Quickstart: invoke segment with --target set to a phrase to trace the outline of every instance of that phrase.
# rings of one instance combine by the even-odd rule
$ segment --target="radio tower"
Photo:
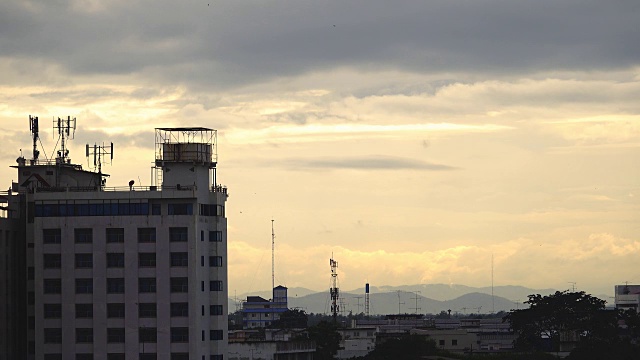
[[[370,293],[369,288],[369,283],[366,283],[365,288],[365,313],[367,320],[369,317],[370,302],[369,293]]]
[[[272,224],[272,273],[272,292],[275,287],[275,240],[274,223],[274,219],[271,220]],[[273,302],[276,299],[272,299]]]
[[[331,299],[332,303],[331,308],[333,319],[334,324],[338,323],[337,322],[337,315],[339,311],[338,298],[339,300],[339,290],[337,286],[337,275],[338,277],[337,271],[338,263],[334,260],[332,255],[330,262],[332,282],[332,286],[330,290]]]

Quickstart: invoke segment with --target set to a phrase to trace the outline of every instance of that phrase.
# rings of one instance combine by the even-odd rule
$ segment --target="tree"
[[[557,350],[560,340],[571,340],[575,341],[585,339],[593,343],[610,341],[616,333],[617,320],[614,312],[604,310],[606,302],[583,292],[557,292],[548,296],[534,295],[529,295],[526,303],[531,306],[527,309],[513,310],[503,319],[510,322],[511,327],[518,336],[515,343],[516,347],[522,350],[542,350],[544,338],[551,340]]]
[[[308,331],[310,340],[316,341],[316,351],[314,359],[319,360],[329,360],[334,359],[334,356],[339,348],[339,344],[341,340],[341,336],[337,330],[337,325],[326,321],[322,321],[316,325],[309,328]]]
[[[307,327],[308,320],[308,316],[304,310],[296,309],[287,310],[281,314],[278,320],[273,323],[270,327],[278,329],[292,329],[297,328],[299,329]]]

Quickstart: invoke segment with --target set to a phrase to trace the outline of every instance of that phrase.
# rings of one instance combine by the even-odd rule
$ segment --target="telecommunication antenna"
[[[90,157],[93,156],[93,168],[99,173],[101,173],[102,160],[103,156],[110,155],[110,164],[112,164],[113,157],[114,151],[114,145],[111,141],[110,146],[100,145],[94,144],[92,148],[89,144],[86,144],[86,153],[87,161],[89,161]]]
[[[358,315],[360,313],[360,309],[362,305],[360,303],[360,299],[364,298],[361,296],[356,296],[354,297],[357,301],[357,313]]]
[[[415,306],[413,309],[415,314],[418,314],[418,311],[421,310],[421,307],[418,306],[418,300],[421,298],[417,295],[422,292],[420,291],[413,291],[414,297],[410,298],[414,300],[415,300]]]
[[[339,307],[338,303],[339,297],[339,290],[337,286],[337,275],[338,277],[337,271],[338,263],[333,258],[333,253],[331,259],[330,257],[330,262],[332,282],[332,287],[330,290],[330,294],[332,303],[331,308],[334,324],[337,322],[337,315],[339,311]]]
[[[37,142],[39,139],[39,130],[38,117],[29,115],[30,128],[31,134],[32,132],[33,146],[33,157],[30,164],[34,165],[37,161],[39,156],[39,152],[37,149]]]
[[[271,232],[272,238],[272,292],[275,287],[275,240],[274,223],[274,219],[271,220],[272,230],[272,234]],[[274,300],[275,302],[275,299],[271,299]]]
[[[397,290],[398,302],[398,315],[402,314],[401,313],[401,304],[406,304],[403,302],[401,302],[401,290]]]
[[[495,313],[495,306],[494,287],[494,256],[492,252],[491,263],[491,286],[492,306],[492,314]]]
[[[68,159],[69,151],[66,147],[65,138],[69,140],[74,138],[76,126],[76,118],[71,118],[69,115],[65,121],[65,119],[57,118],[58,121],[54,120],[54,129],[57,129],[59,135],[61,139],[61,145],[60,149],[57,153],[56,163],[70,163],[70,159]]]
[[[572,292],[575,292],[575,288],[577,283],[575,282],[571,282],[571,281],[567,283],[572,284]]]

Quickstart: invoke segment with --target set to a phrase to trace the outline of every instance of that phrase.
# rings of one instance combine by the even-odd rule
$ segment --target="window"
[[[224,211],[224,206],[215,204],[199,204],[200,211],[200,215],[205,216],[224,216],[225,210]]]
[[[203,256],[201,256],[201,266],[204,267],[205,265],[205,257]]]
[[[125,260],[124,259],[124,253],[108,253],[106,254],[107,258],[107,268],[123,268]]]
[[[140,343],[153,343],[157,342],[157,333],[156,328],[146,327],[141,327],[143,328],[139,328],[139,339]]]
[[[220,231],[209,231],[209,241],[212,242],[222,242],[222,232]]]
[[[218,280],[214,280],[210,281],[210,291],[221,291],[223,290],[223,286],[222,281]]]
[[[210,330],[210,340],[223,340],[223,331],[221,330]]]
[[[156,303],[139,303],[139,318],[155,318],[157,315],[156,307]]]
[[[107,278],[107,293],[110,294],[120,294],[125,292],[125,283],[124,278]]]
[[[445,340],[439,340],[439,346],[444,346],[445,344]]]
[[[79,279],[75,279],[75,290],[76,294],[89,294],[93,293],[93,279],[91,278],[83,278]]]
[[[205,237],[204,232],[204,230],[201,230],[201,234],[200,239],[203,243]]]
[[[210,355],[210,360],[224,360],[223,355],[221,354],[217,354],[213,355]]]
[[[108,353],[107,356],[107,360],[125,360],[125,354],[123,353]]]
[[[61,304],[44,304],[44,318],[47,319],[57,319],[61,318]]]
[[[174,343],[184,343],[189,341],[189,331],[188,327],[172,327],[170,331],[171,331],[171,342]]]
[[[188,228],[186,227],[170,227],[169,230],[169,238],[171,242],[186,242],[188,239]]]
[[[193,205],[191,204],[168,204],[168,215],[193,215]]]
[[[93,341],[93,329],[91,328],[76,328],[76,343],[92,343]]]
[[[139,263],[139,267],[155,267],[156,265],[156,253],[139,253],[138,256]]]
[[[78,268],[92,268],[93,264],[93,254],[91,253],[83,253],[79,254],[75,254],[75,267]]]
[[[156,278],[139,278],[139,292],[142,293],[155,293],[156,291]]]
[[[210,305],[210,315],[212,316],[223,315],[223,306],[221,305]]]
[[[140,353],[139,356],[139,360],[157,360],[157,354],[155,353]]]
[[[155,204],[151,204],[151,207],[152,215],[161,215],[161,204],[157,204],[153,203]]]
[[[170,359],[173,360],[189,360],[189,354],[187,353],[171,353],[171,355]]]
[[[188,278],[186,277],[172,277],[170,280],[170,288],[172,293],[179,293],[188,292]]]
[[[31,267],[31,266],[27,268],[27,279],[30,280],[34,280],[35,272],[34,267]]]
[[[28,305],[34,305],[35,303],[35,293],[31,291],[29,291],[28,294]],[[58,291],[55,293],[59,294],[60,292],[59,288]],[[45,285],[46,287],[46,284]]]
[[[107,328],[107,343],[124,343],[125,341],[125,329],[123,328]]]
[[[62,339],[62,329],[60,328],[45,328],[44,331],[44,343],[56,344],[60,344]]]
[[[62,360],[62,354],[44,354],[44,360]]]
[[[61,267],[61,255],[59,254],[43,254],[43,265],[45,269],[60,269]]]
[[[171,303],[170,305],[171,317],[188,317],[188,303],[184,302],[180,302],[182,303]]]
[[[43,243],[46,244],[60,244],[61,242],[61,229],[43,229]]]
[[[171,252],[170,255],[170,263],[172,267],[187,267],[188,265],[188,253],[186,252]]]
[[[209,266],[212,267],[222,267],[222,257],[220,256],[209,256]]]
[[[92,243],[92,229],[90,228],[76,228],[75,230],[74,228],[74,233],[75,243]]]
[[[106,231],[106,242],[109,243],[123,243],[124,241],[124,228],[107,228]]]
[[[60,294],[61,292],[61,279],[44,279],[43,282],[43,290],[45,294]]]
[[[35,317],[33,316],[29,316],[28,319],[28,329],[32,330],[35,329]]]
[[[156,241],[156,229],[154,228],[138,228],[138,242],[141,243],[151,243]]]
[[[454,346],[457,346],[458,344],[457,339],[452,339],[452,344],[450,345]]]
[[[76,318],[93,318],[93,304],[75,304],[75,314]]]
[[[107,306],[107,317],[110,318],[124,318],[125,314],[125,304],[123,303],[108,303]]]
[[[93,354],[91,353],[77,353],[75,356],[75,360],[93,360]]]

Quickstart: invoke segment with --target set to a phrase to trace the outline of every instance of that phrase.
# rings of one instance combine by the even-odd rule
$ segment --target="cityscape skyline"
[[[328,2],[174,2],[162,0],[149,3],[74,1],[63,2],[11,1],[0,3],[0,62],[1,184],[6,187],[17,178],[11,167],[21,152],[30,158],[29,115],[39,116],[44,157],[50,157],[56,143],[50,118],[76,116],[79,130],[69,144],[71,161],[87,167],[84,144],[115,143],[113,166],[103,164],[108,186],[151,185],[154,128],[164,126],[202,126],[218,129],[220,168],[218,182],[229,187],[229,295],[267,290],[271,283],[271,219],[276,221],[276,284],[322,291],[330,287],[329,257],[337,259],[340,288],[428,283],[482,286],[519,285],[535,288],[578,289],[594,294],[612,294],[614,284],[640,282],[636,259],[640,253],[640,166],[640,54],[633,31],[639,20],[635,2],[529,1],[514,3],[491,0],[474,3],[455,1],[405,1],[399,6],[380,1]]]

